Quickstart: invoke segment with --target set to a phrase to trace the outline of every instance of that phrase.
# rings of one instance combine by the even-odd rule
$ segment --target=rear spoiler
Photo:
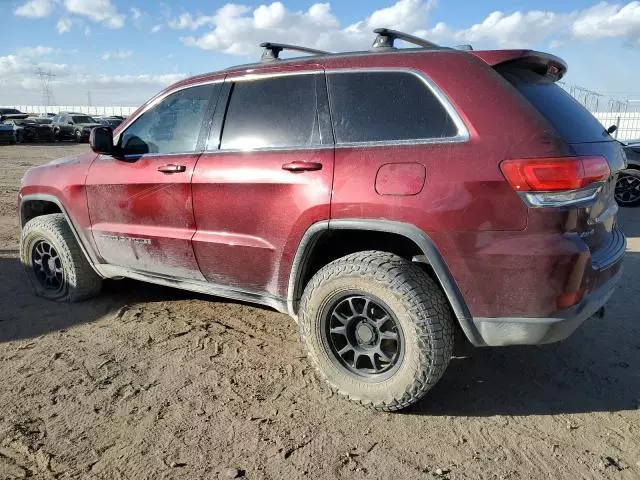
[[[550,54],[531,50],[480,50],[468,52],[484,61],[492,67],[505,66],[510,66],[532,70],[539,74],[550,78],[556,81],[560,80],[566,73],[568,68],[567,64],[560,58]]]
[[[22,113],[20,114],[0,114],[0,121],[11,120],[19,120],[26,119],[30,116],[27,114]]]

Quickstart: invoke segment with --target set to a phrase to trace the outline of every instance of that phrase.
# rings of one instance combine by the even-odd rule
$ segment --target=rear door
[[[306,72],[295,66],[253,74],[246,72],[227,77],[226,84],[228,99],[226,111],[220,108],[216,110],[217,119],[206,150],[198,161],[192,183],[197,231],[193,239],[195,254],[202,273],[208,281],[245,291],[285,297],[289,270],[297,246],[307,228],[316,221],[328,219],[329,215],[333,169],[333,141],[330,129],[325,77],[322,68],[305,65]]]
[[[125,154],[120,160],[110,156],[100,156],[91,166],[86,183],[89,210],[94,238],[100,254],[106,263],[149,273],[154,273],[176,278],[202,279],[190,242],[195,230],[190,181],[197,161],[203,147],[213,109],[221,88],[220,82],[182,88],[155,102],[114,139]]]

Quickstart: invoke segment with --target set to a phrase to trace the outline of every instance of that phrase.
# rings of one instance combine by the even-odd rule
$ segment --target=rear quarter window
[[[543,116],[567,143],[581,143],[609,141],[613,140],[599,121],[585,108],[570,95],[550,79],[529,70],[518,68],[502,68],[497,71],[517,89],[520,94]]]
[[[332,119],[337,143],[382,142],[404,141],[447,138],[457,136],[457,127],[441,102],[422,79],[410,72],[382,71],[346,72],[333,72],[328,75],[328,82]]]

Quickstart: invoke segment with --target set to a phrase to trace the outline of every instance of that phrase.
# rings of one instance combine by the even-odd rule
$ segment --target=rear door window
[[[499,73],[513,85],[518,91],[552,126],[561,137],[568,143],[581,143],[609,141],[613,140],[599,121],[585,108],[569,94],[551,80],[530,70],[519,68],[498,68]]]
[[[301,74],[299,75],[288,75],[244,81],[238,81],[234,83],[225,117],[221,138],[220,149],[291,148],[313,146],[321,144],[317,94],[318,82],[324,82],[324,74]]]
[[[440,139],[457,136],[457,127],[442,103],[423,80],[410,72],[385,71],[355,72],[332,72],[328,76],[329,95],[336,143],[383,142]]]

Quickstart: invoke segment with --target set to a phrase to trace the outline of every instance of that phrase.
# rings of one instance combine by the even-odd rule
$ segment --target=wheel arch
[[[482,345],[482,340],[472,321],[471,315],[460,291],[443,258],[434,243],[427,234],[413,225],[402,222],[374,219],[340,219],[319,222],[311,226],[305,233],[298,247],[293,261],[289,279],[287,298],[287,306],[290,315],[297,319],[299,300],[309,279],[319,268],[313,268],[313,260],[316,253],[320,251],[323,241],[336,232],[353,232],[357,234],[367,233],[369,235],[374,232],[396,241],[385,245],[392,247],[384,250],[399,254],[421,264],[428,266],[444,292],[463,332],[470,342],[475,345]],[[320,268],[334,259],[330,257]],[[360,248],[349,253],[364,249]]]
[[[99,276],[104,277],[92,260],[80,235],[75,225],[63,204],[57,197],[49,194],[32,194],[21,197],[19,210],[20,218],[20,226],[22,229],[28,221],[39,216],[50,214],[59,213],[63,214],[83,254],[93,269]]]

